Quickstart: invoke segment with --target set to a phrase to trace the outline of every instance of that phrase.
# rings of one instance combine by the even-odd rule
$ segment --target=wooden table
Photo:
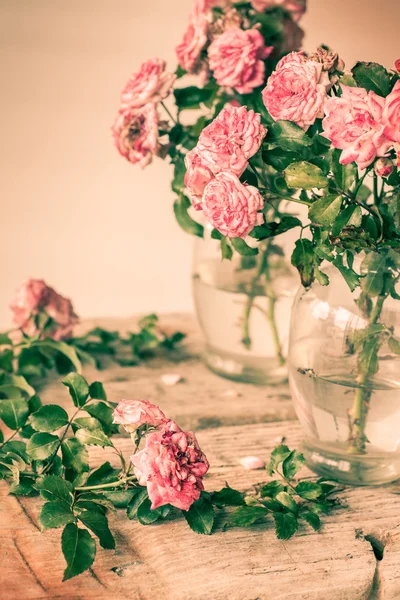
[[[38,527],[39,499],[9,497],[6,483],[0,484],[0,557],[0,599],[5,600],[74,599],[199,600],[400,600],[400,488],[397,484],[378,488],[346,489],[342,495],[348,506],[325,518],[322,532],[316,533],[307,528],[302,529],[289,541],[278,541],[270,525],[257,525],[245,530],[232,528],[224,533],[218,524],[212,537],[195,535],[182,519],[146,527],[127,519],[122,511],[110,517],[110,525],[116,536],[116,551],[98,549],[96,560],[90,571],[65,583],[61,582],[65,565],[60,546],[60,530],[51,530],[42,535]],[[190,335],[182,350],[173,354],[169,363],[159,358],[137,367],[125,368],[114,365],[101,373],[89,368],[85,374],[89,380],[102,379],[110,400],[118,401],[123,398],[146,398],[156,403],[185,429],[193,429],[212,466],[205,485],[210,490],[220,488],[226,481],[243,490],[264,477],[259,471],[246,471],[238,461],[247,454],[268,457],[271,450],[283,436],[291,447],[299,445],[302,433],[294,413],[287,387],[265,388],[229,382],[210,373],[200,361],[201,339],[193,318],[172,315],[163,319],[164,324],[187,331]],[[57,382],[52,382],[42,392],[42,401],[69,406],[67,390]],[[91,454],[92,467],[114,458],[108,450],[95,448]],[[168,388],[160,379],[164,373],[178,373],[184,378],[181,383]],[[102,321],[101,325],[122,330],[135,327],[132,321]],[[131,448],[130,440],[121,436],[118,446],[128,454]],[[373,548],[383,549],[383,561],[376,560]]]

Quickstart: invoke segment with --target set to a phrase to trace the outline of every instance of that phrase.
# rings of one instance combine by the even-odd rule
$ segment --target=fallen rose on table
[[[26,377],[29,382],[35,377],[43,378],[49,370],[55,369],[63,375],[73,370],[81,372],[83,363],[101,368],[101,357],[108,356],[122,366],[134,366],[158,350],[168,351],[173,350],[187,336],[179,331],[168,333],[161,327],[157,315],[149,314],[139,321],[137,331],[122,335],[117,331],[111,331],[98,327],[81,336],[74,336],[74,330],[79,320],[71,301],[60,294],[42,280],[30,279],[19,287],[11,307],[13,314],[13,330],[0,335],[0,386],[2,375],[8,386],[13,385],[14,375]]]
[[[71,417],[58,405],[42,406],[39,397],[30,394],[35,391],[27,387],[14,397],[0,400],[0,418],[11,433],[6,441],[0,430],[0,477],[10,485],[10,493],[19,496],[41,496],[45,502],[39,515],[41,530],[63,527],[61,539],[62,551],[67,563],[64,581],[90,568],[96,556],[96,536],[102,548],[113,549],[116,543],[108,525],[107,510],[126,509],[127,519],[138,519],[141,524],[148,525],[171,516],[183,516],[193,531],[200,534],[212,534],[216,509],[228,509],[225,527],[244,527],[273,518],[277,538],[289,539],[304,521],[317,531],[321,526],[319,514],[326,513],[339,503],[332,495],[338,488],[325,481],[296,480],[296,476],[304,463],[303,455],[281,444],[272,452],[266,473],[274,479],[255,486],[248,492],[242,492],[227,486],[218,491],[208,492],[204,490],[203,478],[209,470],[209,463],[192,432],[184,432],[156,406],[145,400],[124,400],[117,404],[109,402],[101,382],[89,384],[80,374],[70,373],[62,382],[68,388],[75,410]],[[107,462],[94,470],[90,468],[88,448],[93,445],[112,449],[121,464],[117,469]],[[120,425],[132,435],[132,456],[125,457],[114,441]]]

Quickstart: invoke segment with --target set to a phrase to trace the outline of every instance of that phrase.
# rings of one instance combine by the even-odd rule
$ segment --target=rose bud
[[[381,177],[388,177],[393,171],[394,167],[393,163],[390,159],[386,158],[379,158],[376,162],[374,166],[374,169],[376,174]]]

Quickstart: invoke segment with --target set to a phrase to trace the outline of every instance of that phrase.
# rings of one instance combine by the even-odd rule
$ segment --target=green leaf
[[[36,347],[42,350],[49,350],[52,352],[58,352],[68,359],[77,372],[80,373],[82,370],[82,366],[74,348],[66,343],[61,341],[57,341],[47,338],[36,342],[31,345],[32,348]]]
[[[29,407],[27,401],[21,398],[14,398],[16,399],[0,400],[0,419],[4,422],[6,426],[13,430],[15,430],[24,425],[29,415]]]
[[[326,175],[324,175],[321,169],[317,166],[311,163],[304,161],[293,163],[285,169],[285,178],[287,185],[291,188],[299,188],[309,190],[315,188],[324,188],[328,186],[329,181]]]
[[[75,433],[78,428],[82,428],[87,429],[91,431],[99,429],[102,429],[102,426],[100,422],[96,418],[92,417],[81,417],[75,419],[72,426]]]
[[[39,523],[42,529],[43,530],[51,528],[57,528],[65,525],[69,523],[73,523],[75,519],[70,506],[66,502],[60,501],[52,501],[44,504],[38,517]]]
[[[296,503],[290,495],[285,491],[281,491],[276,495],[275,500],[277,501],[292,512],[295,513],[297,512],[297,505]]]
[[[330,226],[338,216],[342,205],[342,196],[329,195],[321,198],[312,204],[309,210],[309,217],[312,222],[327,226]]]
[[[3,345],[12,345],[12,342],[10,338],[7,333],[0,333],[0,346]]]
[[[352,269],[348,268],[343,265],[343,257],[338,254],[332,262],[340,272],[345,280],[348,286],[352,292],[360,285],[360,279],[357,273]]]
[[[35,391],[33,387],[29,385],[24,377],[17,375],[10,374],[6,374],[3,378],[0,384],[0,394],[2,393],[11,397],[13,396],[13,390],[19,390],[25,393],[29,398],[34,395],[35,395]]]
[[[371,62],[358,62],[352,69],[352,73],[355,80],[360,87],[364,88],[368,91],[372,91],[381,96],[386,97],[389,93],[391,89],[391,79],[387,70],[382,66],[377,63]]]
[[[93,508],[90,510],[79,511],[78,517],[82,523],[96,535],[99,539],[101,546],[106,549],[115,549],[115,541],[108,525],[108,520],[106,516],[102,511],[98,509],[97,505],[88,501],[85,505],[86,506],[93,504]]]
[[[211,233],[211,238],[217,240],[222,240],[224,236],[216,229],[214,228]]]
[[[256,248],[252,248],[241,238],[233,238],[229,241],[231,241],[233,247],[240,255],[245,256],[254,256],[258,254],[258,249]]]
[[[310,500],[314,500],[321,496],[323,492],[323,490],[320,484],[307,481],[301,481],[296,487],[296,493],[304,499]]]
[[[113,421],[113,410],[108,405],[103,402],[97,402],[95,403],[90,403],[85,407],[85,411],[98,420],[101,424],[104,431],[107,435],[111,433]]]
[[[284,444],[279,444],[271,453],[270,460],[267,466],[267,471],[270,476],[272,476],[276,470],[280,463],[282,463],[291,453],[290,449]]]
[[[69,392],[75,406],[80,407],[84,406],[89,396],[89,387],[87,382],[83,376],[77,373],[71,373],[65,377],[62,382],[65,386],[69,388]]]
[[[247,527],[262,519],[267,516],[268,512],[266,508],[259,506],[241,506],[232,513],[229,517],[228,521],[228,525],[232,527]]]
[[[331,162],[332,170],[338,188],[344,192],[348,192],[354,183],[356,178],[357,171],[357,167],[354,163],[350,163],[346,165],[340,164],[340,159],[342,151],[335,148],[332,153],[332,158]]]
[[[37,431],[50,433],[55,431],[66,425],[68,422],[68,414],[64,409],[57,405],[46,405],[41,408],[30,416],[29,420],[33,428]]]
[[[304,148],[312,144],[312,139],[306,134],[302,128],[289,121],[278,121],[271,124],[268,128],[268,135],[267,139],[268,143],[276,144],[279,147],[289,151],[298,152],[304,151]]]
[[[271,498],[275,498],[276,495],[285,490],[285,487],[283,483],[279,481],[272,481],[267,484],[261,487],[260,494],[262,498],[267,497]]]
[[[92,383],[89,387],[89,394],[92,399],[95,399],[107,401],[107,396],[102,383],[97,381]]]
[[[307,239],[298,239],[295,244],[295,248],[292,255],[291,260],[292,265],[298,269],[302,283],[305,288],[309,287],[312,283],[314,279],[315,258],[313,246],[311,241]]]
[[[59,437],[55,436],[48,433],[35,433],[28,441],[26,449],[29,456],[35,460],[44,460],[53,454],[56,450],[59,442]]]
[[[174,94],[177,107],[182,110],[185,109],[198,109],[202,103],[209,101],[215,93],[215,88],[209,88],[205,87],[203,88],[199,88],[195,86],[190,86],[174,90]]]
[[[120,490],[122,489],[112,491],[108,491],[104,492],[104,496],[110,501],[115,508],[120,509],[126,509],[130,503],[134,495],[134,489],[130,488],[126,490]]]
[[[89,471],[89,457],[88,452],[84,445],[76,438],[70,438],[65,440],[61,445],[62,460],[63,464],[66,468],[72,469],[78,473]]]
[[[284,171],[289,165],[298,161],[300,157],[299,155],[293,152],[290,152],[282,148],[277,147],[272,149],[265,150],[262,152],[262,156],[264,163],[272,166],[276,171],[280,172]]]
[[[18,496],[22,496],[26,497],[38,495],[37,490],[33,487],[35,480],[28,476],[21,474],[20,479],[18,484],[12,483],[9,489],[10,494]]]
[[[14,353],[12,349],[6,349],[0,352],[0,370],[3,370],[10,373],[13,371],[13,365]]]
[[[37,481],[34,487],[39,491],[43,499],[50,501],[63,501],[70,505],[71,505],[73,500],[72,491],[72,485],[62,478],[54,475],[46,475],[41,480]]]
[[[225,487],[218,491],[211,494],[212,503],[218,507],[231,506],[240,506],[244,504],[244,495],[243,493],[229,487]]]
[[[396,339],[394,337],[390,337],[392,338],[389,338],[388,343],[390,350],[395,354],[400,354],[400,342]]]
[[[92,431],[87,429],[79,429],[76,433],[76,437],[82,444],[89,445],[95,445],[103,447],[112,447],[112,443],[108,437],[101,429],[97,429]]]
[[[386,254],[379,255],[378,253],[370,252],[365,257],[361,264],[361,274],[365,276],[361,280],[361,289],[370,297],[375,297],[380,295],[383,291],[384,277],[387,272],[387,258]]]
[[[182,511],[185,518],[191,529],[195,532],[199,534],[211,535],[214,522],[214,509],[212,503],[206,498],[201,498],[193,503],[188,511]]]
[[[233,256],[233,252],[231,247],[227,239],[228,238],[223,237],[221,241],[221,249],[222,259],[225,260],[223,259],[231,260]]]
[[[174,203],[174,211],[176,219],[178,223],[183,230],[188,233],[202,238],[204,235],[204,227],[192,219],[188,214],[188,210],[191,205],[190,201],[185,195],[181,194],[178,199]]]
[[[341,230],[345,227],[353,226],[354,227],[360,227],[362,220],[362,215],[361,208],[357,205],[350,205],[343,209],[336,218],[332,228],[332,235],[336,237],[340,234]]]
[[[118,477],[121,471],[112,467],[109,462],[105,462],[98,468],[92,471],[88,478],[87,483],[90,486],[113,482],[118,480]]]
[[[310,511],[311,512],[306,512],[302,513],[301,517],[316,531],[320,530],[321,524],[321,523],[320,519],[317,514],[314,513]]]
[[[294,450],[284,459],[282,467],[284,476],[290,480],[295,476],[305,463],[305,459],[303,455],[295,450]]]
[[[169,506],[163,506],[153,510],[151,508],[151,502],[149,498],[145,498],[138,507],[137,512],[137,517],[139,521],[142,525],[149,525],[166,516],[169,514],[170,510]]]
[[[277,534],[278,539],[286,540],[292,537],[298,528],[298,523],[297,519],[295,515],[291,513],[281,513],[277,512],[273,514],[275,522],[276,536]]]
[[[319,269],[320,268],[315,267],[315,277],[318,282],[321,286],[325,286],[329,285],[329,277],[323,272]]]
[[[127,515],[130,520],[137,518],[139,506],[148,498],[147,488],[144,487],[140,487],[133,490],[134,494],[127,508]]]
[[[358,368],[360,373],[370,377],[374,375],[378,372],[379,368],[378,352],[382,344],[382,340],[378,337],[371,337],[364,340],[362,349],[358,356],[358,362],[357,360]]]
[[[75,524],[71,523],[65,527],[62,536],[62,550],[67,563],[67,567],[64,573],[63,582],[82,573],[91,567],[94,561],[96,553],[96,547],[94,539],[90,535],[88,531],[83,529],[79,529]]]

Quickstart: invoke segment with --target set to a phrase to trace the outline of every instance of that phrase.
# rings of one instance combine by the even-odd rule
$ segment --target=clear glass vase
[[[324,476],[355,485],[373,485],[392,481],[400,477],[400,329],[400,303],[389,291],[377,292],[384,283],[386,275],[379,271],[366,271],[373,293],[351,292],[339,271],[332,266],[324,270],[331,282],[326,288],[316,282],[309,290],[300,289],[293,305],[288,363],[290,384],[296,411],[305,431],[304,451],[309,465],[314,471]],[[388,274],[389,280],[394,281],[393,274]]]
[[[276,385],[287,380],[286,360],[291,306],[298,286],[297,276],[285,259],[281,249],[269,242],[260,245],[258,257],[242,257],[235,253],[231,261],[221,259],[220,241],[210,238],[211,228],[206,226],[204,239],[195,239],[193,273],[193,290],[197,317],[205,339],[204,361],[211,370],[224,377],[234,380],[262,385]]]

